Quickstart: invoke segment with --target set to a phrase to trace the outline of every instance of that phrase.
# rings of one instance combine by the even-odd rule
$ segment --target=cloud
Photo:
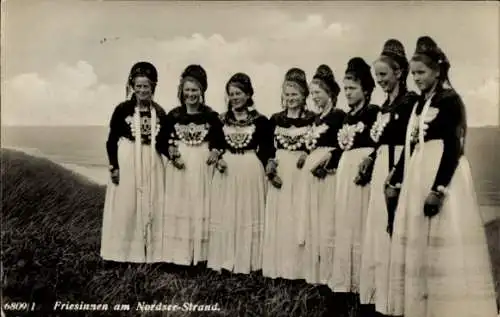
[[[330,65],[340,86],[345,64],[361,43],[363,33],[354,25],[336,21],[328,21],[320,14],[312,14],[298,20],[280,11],[263,11],[258,20],[254,20],[251,29],[246,25],[241,36],[224,36],[222,32],[210,34],[193,33],[189,36],[179,36],[166,40],[154,36],[122,37],[118,40],[95,46],[82,47],[79,52],[80,60],[57,64],[50,72],[31,72],[15,76],[5,82],[5,100],[2,104],[2,120],[4,124],[72,125],[85,124],[106,125],[115,106],[124,99],[125,82],[132,64],[140,60],[148,60],[157,66],[159,73],[159,82],[155,98],[167,111],[177,105],[177,87],[182,70],[190,63],[200,64],[207,70],[208,78],[207,102],[218,112],[226,111],[224,87],[230,76],[237,72],[245,72],[251,77],[255,92],[254,100],[258,109],[268,116],[281,110],[280,99],[282,78],[287,69],[296,66],[303,68],[311,79],[316,67],[323,63]],[[469,111],[471,124],[497,124],[498,113],[498,81],[494,82],[485,82],[464,95],[465,103],[475,111]],[[362,48],[364,52],[371,51],[370,55],[364,57],[370,65],[380,48],[378,42],[375,48]],[[381,89],[376,89],[372,98],[373,103],[381,104],[385,98]],[[342,93],[337,104],[345,110],[345,98]],[[488,106],[480,106],[480,99]],[[60,38],[58,46],[66,39]]]
[[[182,71],[188,64],[195,63],[200,64],[207,70],[209,86],[207,93],[207,101],[216,110],[222,112],[226,108],[224,90],[226,82],[233,73],[243,71],[251,76],[255,90],[254,99],[259,110],[268,115],[280,110],[280,92],[284,71],[298,60],[307,61],[302,67],[309,73],[315,70],[315,61],[328,54],[321,51],[322,43],[340,36],[345,29],[339,24],[327,22],[320,15],[310,15],[301,20],[293,20],[287,15],[271,11],[263,19],[254,35],[241,37],[231,41],[227,40],[220,34],[204,35],[195,33],[187,37],[176,37],[169,40],[158,40],[152,37],[145,37],[115,41],[102,46],[99,58],[92,65],[90,61],[79,61],[74,64],[59,63],[54,70],[46,74],[35,73],[21,74],[6,82],[6,105],[3,115],[3,121],[10,124],[106,124],[115,105],[124,98],[125,80],[131,65],[138,60],[150,60],[157,66],[159,73],[159,84],[155,98],[167,111],[179,103],[176,99],[179,77]],[[113,69],[113,81],[108,83],[101,82],[96,73],[100,68]],[[306,41],[308,46],[318,48],[304,56],[304,51],[299,49]],[[30,113],[29,118],[24,113]]]
[[[3,123],[14,125],[74,125],[81,124],[85,125],[100,124],[110,115],[102,111],[103,105],[116,103],[117,87],[99,84],[92,66],[84,61],[79,61],[74,65],[59,64],[53,72],[45,77],[35,73],[23,74],[5,82],[5,102],[1,103],[8,105],[2,107]]]
[[[472,126],[488,124],[486,125],[494,125],[499,124],[498,119],[500,116],[500,95],[499,97],[500,82],[499,77],[492,77],[484,81],[476,87],[469,90],[462,96],[467,108],[468,124]]]

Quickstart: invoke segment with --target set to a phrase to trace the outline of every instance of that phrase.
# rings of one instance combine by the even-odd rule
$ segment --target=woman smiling
[[[424,36],[417,40],[415,53],[409,65],[416,85],[422,94],[412,112],[406,132],[405,148],[397,165],[389,177],[385,192],[388,201],[397,200],[397,205],[391,249],[389,296],[389,315],[394,316],[416,317],[425,316],[452,316],[457,317],[496,316],[495,291],[483,224],[479,211],[469,163],[464,154],[464,147],[467,125],[465,107],[459,94],[451,87],[448,76],[450,64],[446,55],[432,38]]]
[[[224,151],[224,137],[221,123],[218,117],[218,113],[205,104],[205,94],[207,87],[207,78],[205,70],[200,65],[189,65],[182,74],[179,86],[178,95],[181,105],[171,110],[167,116],[168,126],[172,128],[166,131],[164,135],[169,140],[168,157],[171,163],[166,168],[166,189],[165,194],[168,204],[164,205],[165,213],[164,221],[165,231],[163,260],[169,262],[184,265],[207,261],[209,231],[209,194],[215,164]]]
[[[287,72],[282,88],[282,99],[285,110],[275,114],[270,118],[274,137],[275,150],[271,155],[266,167],[266,172],[271,182],[267,194],[266,204],[263,258],[263,274],[271,278],[304,279],[312,258],[307,253],[311,251],[306,242],[306,232],[309,222],[308,215],[305,208],[295,208],[303,205],[300,183],[304,181],[304,170],[300,169],[305,161],[307,152],[306,143],[308,134],[315,117],[314,113],[306,109],[306,99],[309,93],[308,85],[304,71],[297,68],[292,68]]]
[[[211,189],[210,238],[209,246],[208,267],[217,270],[223,269],[237,273],[248,273],[261,268],[266,182],[264,169],[272,151],[272,132],[269,125],[269,120],[257,111],[252,98],[254,91],[249,76],[243,73],[237,73],[231,77],[226,85],[226,93],[228,97],[228,109],[221,117],[225,139],[225,154],[217,163],[218,172],[215,173]]]

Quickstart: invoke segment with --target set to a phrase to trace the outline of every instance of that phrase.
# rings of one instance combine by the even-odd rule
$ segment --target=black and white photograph
[[[500,1],[253,1],[5,0],[1,2],[1,210],[0,317],[50,316],[306,317],[500,317],[500,17]]]

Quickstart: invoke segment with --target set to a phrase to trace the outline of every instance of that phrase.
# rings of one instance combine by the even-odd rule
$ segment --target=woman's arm
[[[119,169],[118,158],[118,141],[122,134],[120,127],[120,121],[123,120],[122,110],[122,106],[118,105],[114,110],[111,117],[109,125],[109,132],[108,137],[106,143],[106,147],[108,159],[110,167],[110,170],[115,170]]]

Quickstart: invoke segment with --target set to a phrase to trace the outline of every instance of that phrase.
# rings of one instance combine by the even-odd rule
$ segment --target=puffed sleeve
[[[271,116],[268,123],[268,127],[266,135],[267,141],[269,146],[268,151],[269,149],[269,159],[275,159],[276,157],[276,153],[277,149],[275,143],[275,132],[277,125],[277,116],[276,114]]]
[[[440,108],[440,115],[447,120],[441,120],[439,128],[443,133],[443,143],[444,145],[443,152],[435,180],[432,187],[432,190],[438,190],[439,186],[447,187],[449,184],[456,170],[460,158],[463,153],[463,146],[466,130],[466,122],[465,107],[459,95],[455,94],[443,99]]]
[[[345,111],[338,109],[336,109],[333,115],[329,121],[328,123],[329,127],[327,133],[329,144],[333,147],[337,148],[339,147],[337,138],[338,132],[341,128],[345,119],[346,115]]]
[[[120,104],[114,110],[111,117],[109,125],[109,132],[108,137],[106,143],[106,147],[109,164],[111,168],[115,169],[119,169],[118,158],[118,141],[122,133],[121,128],[120,121],[123,120],[122,107]]]
[[[408,151],[412,152],[412,149],[407,149],[405,146],[402,151],[398,161],[395,165],[391,172],[390,177],[388,180],[389,185],[400,187],[402,183],[404,175],[405,161],[405,153]]]
[[[370,135],[370,130],[376,121],[379,113],[381,109],[378,105],[370,104],[366,115],[366,119],[363,120],[367,126],[366,132],[365,132],[369,141],[371,147],[377,147],[377,145]]]
[[[262,163],[265,168],[267,163],[270,158],[274,157],[275,153],[274,144],[274,129],[270,119],[268,119],[264,116],[260,116],[256,122],[258,133],[256,133],[258,145],[257,155],[259,159]]]
[[[382,137],[379,138],[378,142],[376,142],[371,137],[371,128],[372,130],[375,123],[378,120],[376,120],[371,124],[370,129],[370,137],[372,141],[374,141],[374,144],[372,152],[369,155],[369,157],[373,160],[371,161],[375,161],[377,157],[378,150],[382,142]],[[391,115],[391,121],[392,119],[392,113]]]
[[[169,132],[171,129],[169,125],[166,112],[161,108],[157,110],[158,121],[159,119],[160,129],[156,137],[156,149],[158,153],[162,154],[167,157],[168,157],[168,146]]]
[[[330,159],[325,167],[327,170],[331,170],[336,169],[340,160],[341,156],[343,152],[339,145],[337,136],[339,131],[342,128],[346,115],[345,111],[340,110],[336,112],[336,113],[330,125],[328,133],[333,145],[334,149],[330,151],[331,155]]]
[[[170,160],[172,159],[169,154],[168,150],[175,140],[175,131],[174,126],[176,123],[176,109],[173,109],[167,113],[163,119],[163,123],[161,125],[160,132],[158,136],[158,142],[159,149],[158,147],[159,152],[166,156]]]
[[[213,150],[215,149],[222,153],[224,152],[225,146],[225,138],[223,130],[223,124],[220,118],[218,113],[212,110],[209,114],[209,119],[210,129],[207,138],[209,145],[209,150]]]

